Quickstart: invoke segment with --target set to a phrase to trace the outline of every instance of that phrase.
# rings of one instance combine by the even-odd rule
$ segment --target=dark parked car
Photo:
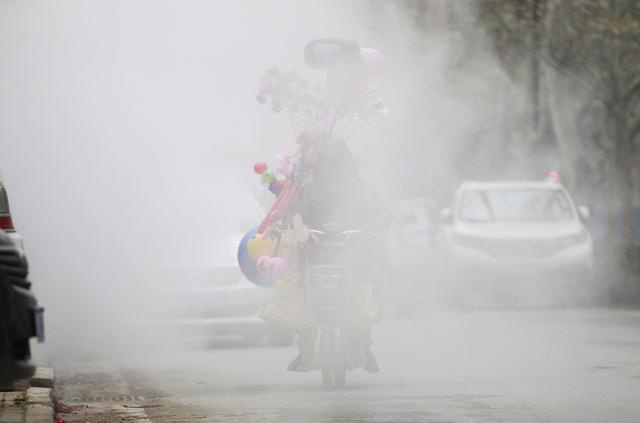
[[[43,338],[43,316],[42,309],[38,307],[37,301],[30,289],[32,284],[27,280],[28,272],[27,262],[22,252],[5,232],[0,229],[0,389],[12,389],[16,378],[29,377],[33,371],[33,367],[30,363],[30,338],[37,336],[41,341]]]
[[[18,248],[22,250],[24,249],[22,236],[16,230],[14,226],[10,210],[8,196],[4,183],[0,176],[0,230],[4,231]]]

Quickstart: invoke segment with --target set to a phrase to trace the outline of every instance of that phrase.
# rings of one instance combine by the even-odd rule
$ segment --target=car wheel
[[[13,346],[13,350],[14,356],[16,360],[26,361],[30,359],[31,355],[29,339],[21,339],[23,340],[14,341]]]
[[[346,376],[347,370],[345,366],[337,366],[334,370],[334,385],[336,389],[344,388],[346,383]]]
[[[266,335],[265,331],[261,329],[252,329],[248,330],[245,330],[242,334],[244,341],[247,346],[259,346],[264,342]]]
[[[0,391],[12,389],[14,385],[15,375],[14,365],[15,361],[11,339],[9,331],[10,305],[10,287],[6,277],[2,271],[0,271]]]
[[[597,296],[595,290],[596,289],[593,278],[590,274],[586,274],[573,283],[575,295],[573,301],[573,305],[581,308],[591,307],[595,305]]]
[[[13,389],[15,377],[15,373],[14,364],[15,362],[11,344],[7,328],[4,319],[0,318],[0,391],[11,390]]]

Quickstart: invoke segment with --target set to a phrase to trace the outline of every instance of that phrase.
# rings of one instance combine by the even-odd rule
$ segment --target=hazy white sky
[[[346,134],[365,174],[390,193],[448,177],[447,154],[458,139],[466,139],[480,126],[492,126],[498,101],[490,101],[491,81],[506,90],[494,67],[463,70],[452,59],[450,45],[437,39],[424,46],[424,34],[418,35],[391,7],[373,17],[362,12],[373,4],[363,1],[254,1],[60,0],[54,1],[0,0],[0,169],[8,186],[15,223],[24,237],[36,293],[47,309],[48,327],[58,339],[82,329],[122,306],[122,298],[144,283],[153,283],[154,270],[175,262],[206,262],[216,245],[212,232],[226,224],[215,217],[222,204],[214,195],[215,188],[263,191],[251,169],[253,163],[294,147],[290,124],[285,115],[276,115],[255,100],[259,81],[266,69],[279,63],[317,77],[317,71],[304,70],[303,47],[308,40],[320,37],[346,37],[383,50],[388,59],[385,72],[379,79],[379,91],[391,107],[390,117],[373,126],[359,125]],[[86,310],[87,322],[76,319]]]
[[[0,0],[0,170],[8,186],[15,222],[24,237],[36,293],[46,307],[50,331],[62,330],[62,323],[74,322],[83,309],[95,311],[98,304],[118,308],[118,300],[104,295],[125,289],[149,269],[192,254],[207,257],[202,247],[212,243],[207,234],[217,225],[225,225],[215,220],[216,199],[209,195],[216,186],[256,188],[251,166],[255,161],[268,158],[293,144],[290,126],[285,116],[276,116],[255,100],[259,80],[266,69],[278,63],[303,68],[303,46],[310,39],[327,35],[358,37],[359,28],[341,1],[86,1],[82,0],[44,1]]]

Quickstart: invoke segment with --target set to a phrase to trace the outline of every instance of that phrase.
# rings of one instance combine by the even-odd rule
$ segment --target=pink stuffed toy
[[[282,279],[286,277],[288,273],[289,267],[287,260],[282,257],[263,256],[258,259],[257,263],[257,267],[260,272],[271,279],[275,280]]]

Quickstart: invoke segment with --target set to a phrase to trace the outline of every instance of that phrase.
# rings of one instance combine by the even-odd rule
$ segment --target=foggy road
[[[55,368],[56,382],[51,393],[63,423],[302,422],[640,422],[640,10],[639,0],[565,1],[541,0],[404,0],[82,1],[0,0],[0,390],[20,389],[33,366]],[[258,318],[354,329],[377,317],[380,306],[415,314],[410,318],[385,318],[373,329],[374,349],[381,373],[349,372],[344,390],[324,391],[319,372],[293,373],[285,370],[297,353],[296,347],[255,346],[255,338],[282,335]],[[326,336],[321,349],[326,374],[339,385],[346,355]],[[525,308],[446,309],[444,305],[476,305],[525,303]],[[213,321],[223,331],[245,336],[252,348],[239,339],[213,339]],[[539,303],[591,308],[546,308]],[[211,330],[199,335],[178,325]],[[344,339],[358,343],[358,330]]]
[[[123,366],[123,374],[134,397],[139,398],[152,422],[222,421],[253,422],[359,422],[494,422],[498,421],[539,422],[634,422],[640,414],[640,312],[614,310],[551,310],[539,309],[424,313],[409,320],[395,319],[383,321],[376,330],[374,348],[382,369],[379,375],[370,375],[358,370],[349,374],[346,389],[334,392],[322,391],[318,372],[303,374],[286,372],[285,367],[295,354],[295,348],[244,348],[232,341],[218,342],[208,348],[180,352],[169,345],[137,357]],[[109,389],[105,380],[95,379],[94,390]],[[73,386],[73,380],[60,380],[64,392]],[[95,392],[84,397],[100,396]],[[66,421],[75,421],[70,414]]]

